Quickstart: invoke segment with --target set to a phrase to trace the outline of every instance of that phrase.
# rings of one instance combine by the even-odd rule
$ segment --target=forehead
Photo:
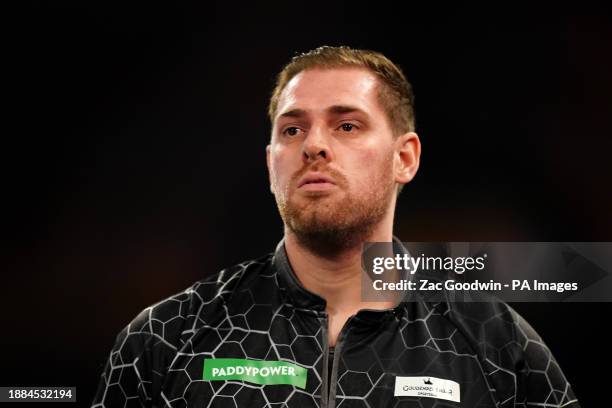
[[[289,81],[280,95],[277,111],[277,118],[284,112],[295,109],[301,109],[314,112],[323,111],[330,106],[339,105],[354,106],[374,115],[383,113],[378,101],[378,89],[379,81],[377,77],[365,68],[353,67],[342,67],[344,68],[310,69],[300,72]]]

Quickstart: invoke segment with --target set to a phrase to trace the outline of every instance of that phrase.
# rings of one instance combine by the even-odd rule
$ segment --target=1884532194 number
[[[76,402],[76,387],[0,387],[0,402],[46,402],[53,401]]]

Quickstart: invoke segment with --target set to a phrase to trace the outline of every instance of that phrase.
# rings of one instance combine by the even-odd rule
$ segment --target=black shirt
[[[302,286],[293,272],[281,241],[274,253],[226,269],[196,283],[184,291],[146,308],[119,333],[102,373],[93,407],[270,407],[277,408],[338,407],[344,408],[413,406],[428,407],[579,407],[570,385],[550,351],[530,325],[507,304],[492,298],[485,302],[470,303],[432,302],[418,296],[391,309],[379,310],[363,309],[349,319],[340,333],[334,350],[326,352],[328,319],[325,300]]]

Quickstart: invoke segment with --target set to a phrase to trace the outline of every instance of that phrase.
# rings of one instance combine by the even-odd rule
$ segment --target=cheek
[[[369,189],[382,178],[392,177],[391,173],[389,169],[392,164],[391,162],[392,156],[375,150],[363,150],[358,152],[357,157],[351,161],[351,174],[354,175],[353,179],[357,185],[361,188]]]
[[[285,185],[288,181],[291,175],[296,170],[292,168],[295,161],[291,159],[285,150],[286,149],[278,148],[272,152],[270,159],[271,172],[272,182],[277,185],[281,186]]]
[[[354,164],[361,177],[359,178],[367,184],[379,179],[381,176],[380,172],[384,170],[387,166],[387,161],[390,160],[379,151],[364,151],[359,153],[359,157],[355,160]]]

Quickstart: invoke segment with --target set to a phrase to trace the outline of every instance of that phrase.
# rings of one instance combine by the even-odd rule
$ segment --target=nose
[[[315,161],[321,158],[328,163],[332,158],[332,151],[329,144],[329,135],[320,127],[313,126],[308,132],[303,143],[303,161],[306,163],[310,161]]]

